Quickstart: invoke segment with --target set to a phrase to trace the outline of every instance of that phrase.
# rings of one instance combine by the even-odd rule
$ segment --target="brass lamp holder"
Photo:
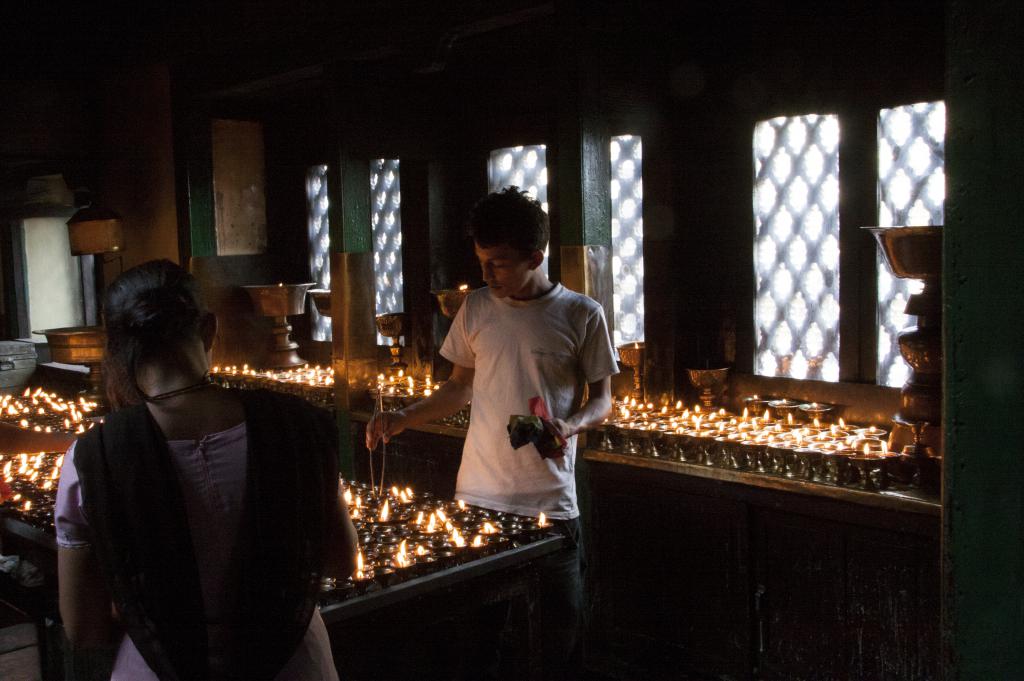
[[[645,393],[643,382],[643,373],[645,354],[645,344],[642,342],[635,342],[630,344],[626,344],[618,347],[619,356],[623,364],[633,370],[633,388],[630,395],[639,402],[643,402]]]
[[[400,343],[402,337],[408,324],[408,316],[404,313],[386,313],[379,315],[375,318],[377,328],[381,335],[390,339],[389,351],[391,356],[390,368],[395,370],[407,368],[407,363],[403,361],[402,356],[403,349]]]
[[[895,425],[911,431],[914,441],[903,449],[904,455],[917,460],[941,458],[942,368],[943,360],[942,337],[942,311],[940,287],[942,240],[941,226],[906,226],[902,227],[867,227],[877,241],[880,251],[895,277],[903,279],[921,279],[924,285],[922,291],[909,297],[905,310],[907,315],[917,315],[917,326],[905,329],[898,334],[898,343],[901,354],[911,369],[910,375],[901,389],[900,411],[892,418]]]
[[[724,388],[729,368],[715,368],[713,369],[688,369],[687,373],[691,384],[700,391],[699,398],[703,407],[709,411],[714,405],[716,400]]]
[[[279,283],[268,285],[253,285],[243,286],[260,315],[272,318],[271,340],[266,355],[265,364],[266,368],[286,368],[300,366],[308,363],[297,352],[299,345],[289,337],[293,327],[287,321],[288,316],[303,314],[305,310],[306,292],[316,284],[313,283],[289,284]]]

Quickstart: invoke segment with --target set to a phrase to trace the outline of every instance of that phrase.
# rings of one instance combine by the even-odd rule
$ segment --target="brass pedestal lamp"
[[[942,316],[940,284],[941,270],[942,232],[940,226],[866,227],[873,234],[894,276],[904,279],[920,279],[925,283],[921,292],[910,296],[905,309],[907,314],[917,316],[917,326],[906,329],[899,334],[898,341],[901,354],[911,368],[911,373],[901,390],[900,411],[892,418],[896,425],[911,432],[913,442],[902,449],[904,458],[917,469],[920,485],[934,492],[938,492],[939,464],[941,456],[942,370],[943,360],[941,326]]]
[[[643,377],[645,350],[645,344],[642,342],[635,342],[630,344],[626,344],[618,347],[619,356],[622,363],[633,370],[633,388],[631,392],[631,397],[635,398],[638,402],[644,402],[644,394]]]
[[[713,369],[687,369],[688,376],[692,385],[700,391],[699,398],[704,409],[711,410],[724,388],[729,368],[715,368]]]
[[[391,356],[390,368],[395,370],[407,368],[407,363],[402,360],[402,347],[399,340],[405,333],[408,322],[408,316],[404,313],[385,313],[375,317],[377,329],[382,336],[390,339],[391,343],[389,349]]]
[[[312,283],[289,284],[279,283],[275,285],[251,285],[243,286],[260,315],[272,318],[273,322],[269,347],[266,354],[266,368],[289,368],[303,365],[307,363],[297,352],[299,345],[290,338],[291,327],[286,317],[305,313],[305,300],[307,291],[316,284]]]

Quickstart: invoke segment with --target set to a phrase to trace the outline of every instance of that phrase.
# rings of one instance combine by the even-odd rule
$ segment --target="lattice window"
[[[943,221],[945,190],[944,163],[945,109],[943,101],[913,104],[880,111],[878,123],[878,186],[880,226],[942,225]],[[903,386],[911,370],[900,354],[897,341],[898,332],[916,323],[916,317],[903,313],[909,296],[920,291],[923,285],[921,281],[894,278],[884,260],[878,253],[878,354],[877,375],[879,383],[891,386]]]
[[[755,172],[754,192],[756,297],[754,314],[757,333],[755,371],[762,375],[839,381],[839,260],[838,171],[839,123],[836,115],[810,115],[794,117],[779,117],[756,124],[753,141]]]
[[[546,145],[528,145],[491,150],[488,166],[488,192],[493,193],[513,185],[518,187],[540,203],[544,211],[548,213],[548,201],[547,197],[548,177],[546,162]],[[546,276],[548,272],[548,258],[549,248],[545,248],[545,260],[540,267]]]
[[[377,315],[404,311],[403,293],[401,212],[400,171],[398,159],[378,159],[371,162],[370,175],[371,217],[375,282],[375,311]],[[378,344],[389,344],[388,339],[378,334],[377,339]]]
[[[614,321],[613,332],[615,345],[644,340],[644,302],[643,219],[642,142],[639,136],[624,135],[613,137],[610,144],[611,170],[610,190],[612,215],[611,219]]]
[[[329,206],[327,183],[328,166],[318,165],[308,168],[306,177],[307,211],[310,273],[318,288],[330,288],[330,244],[328,210]],[[310,310],[312,325],[312,338],[316,341],[330,341],[332,336],[331,318],[320,315],[312,304]]]

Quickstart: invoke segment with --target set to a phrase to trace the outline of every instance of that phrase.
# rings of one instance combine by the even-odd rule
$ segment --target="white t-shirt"
[[[494,297],[487,287],[470,293],[456,317],[439,353],[456,365],[474,369],[471,418],[456,486],[456,497],[472,504],[501,511],[533,516],[542,512],[555,519],[570,519],[578,516],[574,472],[577,437],[570,438],[565,457],[542,459],[532,444],[513,450],[506,430],[510,416],[529,414],[529,400],[537,395],[544,398],[552,417],[565,419],[581,406],[585,385],[617,373],[618,368],[602,307],[594,300],[557,284],[548,294],[528,302]]]

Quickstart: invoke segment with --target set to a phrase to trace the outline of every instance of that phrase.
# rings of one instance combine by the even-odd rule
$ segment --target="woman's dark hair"
[[[528,254],[538,250],[544,251],[548,244],[550,234],[547,214],[543,210],[540,204],[526,193],[515,186],[510,186],[499,192],[491,193],[476,203],[470,213],[467,223],[468,232],[477,244],[485,248],[503,245],[507,245]]]
[[[140,363],[159,359],[176,358],[181,352],[183,342],[198,337],[204,312],[195,278],[181,267],[167,260],[154,260],[129,269],[111,283],[105,292],[103,314],[107,337],[104,363],[107,395],[112,407],[117,408],[140,402],[144,397],[136,381],[136,369]]]

